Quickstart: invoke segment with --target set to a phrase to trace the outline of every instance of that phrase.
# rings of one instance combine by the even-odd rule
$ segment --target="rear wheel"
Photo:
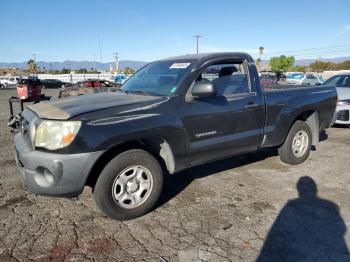
[[[136,149],[134,150],[129,150],[120,154],[111,160],[102,171],[96,183],[94,190],[94,196],[97,206],[108,216],[114,219],[121,220],[129,220],[143,215],[150,211],[157,201],[161,193],[163,182],[163,177],[162,170],[157,160],[144,150]]]
[[[310,153],[311,147],[312,137],[312,133],[311,129],[308,124],[302,121],[296,121],[293,125],[289,132],[288,136],[283,144],[278,150],[279,155],[281,160],[285,163],[294,165],[299,164],[305,161],[308,157]]]

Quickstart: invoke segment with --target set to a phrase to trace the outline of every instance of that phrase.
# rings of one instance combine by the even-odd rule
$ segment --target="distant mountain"
[[[108,62],[104,63],[89,61],[74,61],[69,60],[61,62],[50,62],[42,61],[36,62],[40,68],[45,68],[48,70],[60,70],[64,68],[69,68],[72,70],[83,69],[81,68],[89,69],[94,68],[94,64],[98,70],[109,70],[111,64],[114,69],[115,65],[115,62]],[[119,61],[119,68],[122,69],[129,67],[136,70],[148,63],[147,62],[141,61],[125,60],[121,60],[123,61]],[[0,62],[0,68],[12,68],[27,69],[27,62],[15,63],[8,63]],[[350,56],[345,57],[331,58],[322,58],[317,60],[323,61],[338,62],[336,63],[342,62],[346,60],[350,60]],[[306,66],[316,61],[316,59],[298,59],[295,61],[295,65]],[[263,64],[268,65],[269,60],[263,60]]]
[[[115,67],[115,62],[108,62],[104,63],[89,61],[74,61],[69,60],[61,62],[54,62],[38,61],[37,63],[38,67],[42,68],[46,68],[48,70],[60,70],[64,68],[70,68],[71,70],[82,69],[82,68],[89,69],[96,67],[96,69],[101,70],[109,70],[111,64],[114,69]],[[123,61],[119,61],[119,68],[122,69],[128,67],[136,70],[148,63],[147,62],[139,61],[125,60],[121,60]],[[0,62],[0,68],[14,68],[25,69],[28,67],[27,62],[13,63],[6,63]]]

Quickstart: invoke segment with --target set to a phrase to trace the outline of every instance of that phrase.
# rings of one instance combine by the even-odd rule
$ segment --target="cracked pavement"
[[[125,222],[113,221],[102,214],[97,208],[93,200],[90,188],[86,187],[78,202],[65,199],[36,196],[25,190],[21,175],[16,171],[13,149],[13,135],[7,131],[8,107],[7,98],[15,94],[15,90],[0,90],[0,261],[256,261],[309,261],[350,261],[348,250],[350,241],[348,230],[350,223],[349,183],[350,139],[350,128],[329,128],[317,148],[306,162],[298,166],[291,166],[281,163],[273,150],[245,155],[194,168],[166,178],[163,194],[155,210],[143,217]],[[296,187],[299,179],[304,176],[309,176],[317,184],[318,198],[301,202]],[[56,93],[54,89],[45,92]]]

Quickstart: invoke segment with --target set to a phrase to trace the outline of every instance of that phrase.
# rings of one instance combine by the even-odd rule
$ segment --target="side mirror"
[[[192,93],[191,91],[192,96],[193,96],[197,98],[206,98],[216,96],[217,93],[213,83],[211,82],[200,82],[202,81],[195,83],[192,89]]]

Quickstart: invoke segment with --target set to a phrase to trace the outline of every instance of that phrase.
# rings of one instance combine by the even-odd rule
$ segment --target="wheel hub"
[[[306,153],[309,141],[307,133],[303,130],[302,130],[298,132],[297,132],[293,139],[292,146],[292,150],[294,155],[298,157],[300,157],[304,155]]]
[[[150,194],[152,190],[153,186],[153,178],[151,172],[144,166],[137,165],[128,167],[119,173],[116,177],[113,183],[112,188],[112,195],[115,203],[125,208],[134,208],[141,205],[146,201]]]
[[[135,179],[132,180],[127,182],[126,188],[129,193],[133,193],[137,191],[139,188],[139,182]]]

